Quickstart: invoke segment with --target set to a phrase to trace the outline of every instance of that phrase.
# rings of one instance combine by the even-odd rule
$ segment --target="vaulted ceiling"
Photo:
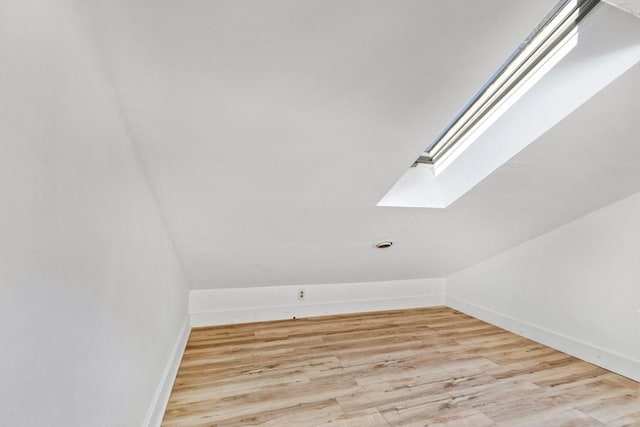
[[[375,205],[442,128],[553,6],[555,0],[512,1],[464,1],[314,2],[93,2],[88,15],[141,159],[165,221],[193,288],[352,282],[445,276],[630,194],[640,191],[640,152],[636,123],[640,108],[640,65],[634,66],[446,209],[384,208]],[[639,19],[602,3],[600,13],[614,14],[626,25],[640,25]],[[375,241],[394,240],[390,250],[373,249]]]

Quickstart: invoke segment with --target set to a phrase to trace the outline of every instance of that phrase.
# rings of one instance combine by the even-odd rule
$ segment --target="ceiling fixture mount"
[[[435,176],[439,173],[470,145],[530,88],[563,58],[577,43],[577,25],[600,0],[561,0],[552,10],[525,39],[427,148],[413,165],[424,164],[432,165]]]
[[[383,241],[376,244],[375,247],[379,249],[385,249],[391,247],[393,244],[393,242],[389,241]]]

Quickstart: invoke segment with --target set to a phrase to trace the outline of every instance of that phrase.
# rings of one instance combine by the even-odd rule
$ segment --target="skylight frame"
[[[480,136],[484,129],[492,123],[514,102],[523,94],[570,50],[561,48],[572,38],[576,38],[578,23],[598,4],[600,0],[561,0],[554,7],[507,59],[436,138],[432,142],[412,166],[423,164],[432,165],[436,174],[449,164],[454,154],[458,154]],[[529,79],[529,85],[524,87]]]

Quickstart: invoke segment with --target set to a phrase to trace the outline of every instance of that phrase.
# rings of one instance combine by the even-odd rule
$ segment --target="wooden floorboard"
[[[445,307],[437,307],[201,328],[192,330],[164,417],[163,426],[511,426],[640,426],[640,384],[575,358]]]

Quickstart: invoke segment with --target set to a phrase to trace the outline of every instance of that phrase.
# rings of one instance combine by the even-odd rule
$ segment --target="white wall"
[[[189,309],[192,327],[273,320],[372,311],[435,306],[444,305],[444,296],[445,280],[440,278],[389,281],[331,284],[301,285],[195,290],[190,291]],[[304,300],[297,299],[299,290],[304,290]]]
[[[449,277],[446,286],[446,301],[448,305],[465,312],[640,381],[640,192],[569,223]]]
[[[187,317],[187,289],[185,280],[141,170],[92,38],[80,15],[84,13],[80,5],[68,2],[0,2],[0,424],[8,426],[139,426],[149,417],[175,347],[179,348]]]

